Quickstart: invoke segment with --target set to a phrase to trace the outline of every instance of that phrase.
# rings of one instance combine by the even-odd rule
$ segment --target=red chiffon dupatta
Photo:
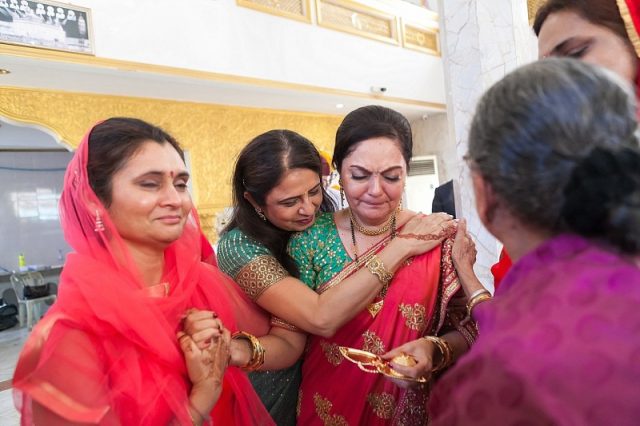
[[[58,301],[30,335],[20,356],[13,381],[15,403],[22,416],[22,424],[33,424],[39,405],[67,421],[97,424],[146,425],[192,423],[187,409],[190,386],[184,359],[176,338],[184,311],[193,307],[215,311],[232,332],[241,328],[258,335],[268,333],[268,317],[249,301],[229,278],[211,265],[202,262],[202,234],[195,209],[191,212],[182,236],[165,250],[164,282],[155,288],[145,288],[124,242],[113,225],[106,210],[89,185],[87,173],[89,132],[81,143],[67,169],[60,204],[60,215],[65,238],[75,251],[68,256],[60,281]],[[222,396],[210,414],[213,422],[220,424],[273,424],[243,372],[230,366],[225,375]]]

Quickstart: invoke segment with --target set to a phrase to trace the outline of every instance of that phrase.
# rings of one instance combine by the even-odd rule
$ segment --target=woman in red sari
[[[451,261],[451,239],[441,246],[442,241],[453,232],[443,227],[437,235],[413,234],[403,227],[416,213],[399,209],[412,147],[411,129],[408,121],[400,114],[382,106],[368,106],[356,110],[347,115],[338,129],[333,159],[341,178],[341,184],[350,207],[335,213],[321,213],[312,227],[291,238],[289,250],[300,271],[300,280],[320,294],[362,270],[377,277],[384,287],[373,303],[339,328],[333,336],[310,336],[304,362],[299,401],[298,425],[342,425],[425,424],[429,385],[409,390],[400,389],[381,375],[366,373],[342,356],[339,347],[344,346],[382,355],[391,348],[426,335],[429,357],[426,368],[445,368],[459,355],[467,350],[474,337],[474,324],[468,323],[466,328],[460,324],[464,316],[464,298]],[[406,261],[393,268],[385,264],[380,253],[392,240],[417,248]]]
[[[96,125],[83,139],[68,167],[60,206],[62,226],[67,240],[76,252],[68,256],[61,279],[58,301],[30,335],[21,354],[13,380],[15,401],[24,425],[86,424],[121,425],[209,424],[210,420],[219,424],[273,424],[245,376],[236,368],[225,369],[233,346],[220,321],[232,332],[242,328],[258,335],[268,332],[268,320],[237,291],[234,283],[212,266],[201,261],[201,229],[187,189],[188,175],[180,147],[172,137],[160,129],[137,119],[113,118]],[[211,343],[201,348],[179,330],[185,313],[190,308],[212,309],[217,312],[217,333],[211,333]]]

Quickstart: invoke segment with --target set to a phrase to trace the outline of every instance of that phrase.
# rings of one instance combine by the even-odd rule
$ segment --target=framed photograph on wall
[[[91,22],[90,9],[73,5],[51,1],[9,0],[0,0],[0,43],[8,43],[94,55],[93,32]]]

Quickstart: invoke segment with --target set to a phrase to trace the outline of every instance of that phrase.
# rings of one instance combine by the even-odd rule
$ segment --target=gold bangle
[[[439,371],[444,369],[451,365],[453,360],[453,352],[451,347],[448,341],[440,337],[434,336],[423,336],[422,339],[434,343],[438,348],[441,353],[441,359],[437,366],[432,367],[433,372]]]
[[[479,295],[485,293],[490,294],[490,293],[487,289],[483,288],[478,290],[477,290],[474,292],[469,296],[469,300],[470,300]]]
[[[374,275],[375,275],[382,284],[382,289],[380,292],[381,297],[385,297],[384,296],[393,277],[393,274],[388,271],[385,267],[383,263],[378,257],[379,256],[374,255],[365,264],[368,270]]]
[[[490,293],[488,292],[484,292],[475,296],[468,301],[467,306],[467,313],[469,318],[473,317],[472,316],[472,312],[476,305],[483,302],[491,299],[492,297]]]
[[[249,341],[251,348],[252,352],[250,360],[244,366],[240,366],[241,369],[245,371],[253,371],[257,370],[264,364],[265,350],[258,338],[246,332],[238,331],[232,335],[232,339],[244,339]]]

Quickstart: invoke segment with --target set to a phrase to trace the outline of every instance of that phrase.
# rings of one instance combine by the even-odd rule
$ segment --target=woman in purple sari
[[[634,92],[590,65],[568,59],[547,59],[520,68],[492,87],[481,99],[470,130],[468,159],[480,218],[489,231],[504,243],[515,264],[492,300],[477,305],[473,313],[481,334],[471,350],[436,385],[429,406],[433,425],[637,425],[640,421],[640,232],[640,165]]]

